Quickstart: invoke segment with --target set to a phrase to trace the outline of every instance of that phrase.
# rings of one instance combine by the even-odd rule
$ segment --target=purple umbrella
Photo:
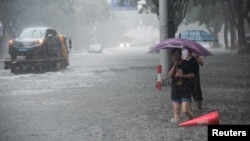
[[[168,39],[163,41],[157,44],[151,48],[148,52],[149,53],[157,51],[161,49],[174,48],[185,48],[190,50],[197,54],[201,55],[202,56],[210,56],[214,55],[210,52],[208,50],[198,43],[194,41],[180,38],[170,38]]]

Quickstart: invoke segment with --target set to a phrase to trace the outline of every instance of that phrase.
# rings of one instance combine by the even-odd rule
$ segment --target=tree
[[[22,29],[28,26],[50,26],[55,28],[65,33],[73,32],[74,30],[79,31],[77,28],[82,25],[92,25],[97,22],[107,19],[110,15],[109,5],[107,1],[103,0],[88,1],[76,0],[53,0],[55,1],[47,0],[0,0],[0,20],[3,24],[5,33],[8,32],[10,36],[17,33]],[[91,10],[94,8],[96,10]],[[84,33],[89,33],[88,31]],[[1,45],[1,39],[0,42]]]
[[[221,31],[223,24],[223,18],[221,9],[221,5],[216,1],[212,0],[202,0],[204,1],[198,0],[192,0],[189,6],[189,11],[188,9],[187,15],[185,19],[185,21],[188,25],[188,23],[199,22],[199,25],[205,25],[205,26],[209,32],[209,33],[215,37],[217,37],[219,32]],[[219,46],[218,42],[213,42],[213,46],[215,47]]]
[[[221,30],[219,30],[224,24],[224,36],[225,48],[229,48],[234,49],[238,46],[238,49],[242,49],[246,47],[247,46],[246,42],[245,31],[246,27],[245,24],[245,20],[249,23],[250,19],[249,15],[250,9],[250,2],[246,0],[234,1],[236,0],[222,0],[218,1],[214,0],[193,0],[192,9],[188,14],[187,18],[189,22],[194,21],[198,21],[201,23],[205,24],[207,28],[213,35],[217,35],[217,33]],[[230,35],[230,40],[231,46],[228,45],[228,32]],[[214,31],[213,32],[208,29],[214,29]],[[213,15],[205,15],[211,13]],[[199,11],[200,12],[195,12],[195,11]],[[195,16],[190,16],[190,15],[194,15]],[[209,11],[211,12],[206,12]],[[213,23],[215,24],[210,24]]]
[[[175,34],[178,29],[178,27],[181,23],[185,17],[186,16],[186,12],[189,4],[189,0],[168,0],[168,33],[167,33],[169,38],[175,37]],[[141,11],[138,12],[143,13],[148,13],[148,11],[149,11],[156,14],[159,20],[159,0],[146,0],[146,3],[143,7]]]
[[[248,0],[242,0],[238,1],[228,0],[230,1],[226,1],[231,10],[230,9],[231,15],[230,13],[232,23],[233,23],[237,30],[238,40],[238,46],[241,50],[242,48],[244,51],[247,46],[247,44],[245,34],[245,24],[244,20],[248,18],[247,14],[249,11],[249,7],[245,7],[247,6],[244,6],[250,3],[246,1]]]

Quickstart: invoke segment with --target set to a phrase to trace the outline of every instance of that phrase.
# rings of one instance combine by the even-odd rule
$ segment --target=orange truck
[[[47,27],[29,27],[31,28],[26,28],[21,32],[19,36],[15,37],[9,41],[9,52],[10,58],[6,58],[4,62],[4,69],[10,69],[12,73],[35,72],[40,72],[53,70],[57,70],[65,68],[69,65],[69,51],[71,48],[71,40],[62,35],[58,35],[57,31],[55,29]]]

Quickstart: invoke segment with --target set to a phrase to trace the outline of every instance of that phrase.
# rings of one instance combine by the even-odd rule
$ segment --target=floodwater
[[[161,88],[163,90],[157,90],[155,86],[157,74],[156,69],[159,62],[159,54],[146,54],[147,49],[138,49],[106,49],[102,54],[72,53],[70,57],[70,65],[67,69],[55,72],[49,72],[38,74],[12,74],[7,70],[3,70],[3,66],[1,63],[0,78],[0,140],[23,141],[31,140],[42,141],[46,140],[51,141],[59,140],[110,141],[207,141],[207,126],[203,125],[186,127],[181,127],[169,121],[173,116],[173,110],[170,98],[170,90],[169,86]],[[250,64],[250,55],[240,55],[233,51],[226,51],[223,49],[210,49],[215,56],[203,57],[205,65],[200,68],[201,82],[204,99],[204,106],[202,111],[197,110],[193,102],[193,115],[198,116],[217,110],[219,115],[220,124],[250,124],[250,99],[249,95],[250,91],[250,72],[248,71]],[[187,121],[186,117],[182,115],[182,122]]]

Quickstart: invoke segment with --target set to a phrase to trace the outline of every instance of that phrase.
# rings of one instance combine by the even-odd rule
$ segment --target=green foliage
[[[220,31],[224,22],[223,19],[223,15],[221,5],[218,1],[210,0],[192,0],[188,12],[185,19],[186,23],[186,24],[196,22],[198,21],[200,25],[204,24],[211,33],[215,35]]]
[[[105,0],[96,0],[92,1],[88,0],[80,1],[82,0],[53,0],[55,1],[47,0],[0,0],[0,21],[2,21],[6,30],[10,32],[17,32],[25,26],[36,25],[46,25],[54,27],[60,26],[62,27],[66,26],[68,20],[73,22],[74,21],[81,21],[82,24],[91,24],[97,21],[103,20],[110,16],[110,9],[108,2]]]
[[[186,14],[187,8],[187,7],[189,4],[189,0],[168,0],[167,9],[168,7],[168,37],[174,37],[176,32],[178,28],[178,27],[184,18]],[[146,0],[147,2],[147,3],[143,8],[144,11],[151,11],[151,13],[155,13],[159,18],[159,0]],[[142,11],[141,13],[146,13]]]
[[[210,5],[213,5],[219,1],[217,0],[193,0],[193,5],[196,6],[206,7]]]

